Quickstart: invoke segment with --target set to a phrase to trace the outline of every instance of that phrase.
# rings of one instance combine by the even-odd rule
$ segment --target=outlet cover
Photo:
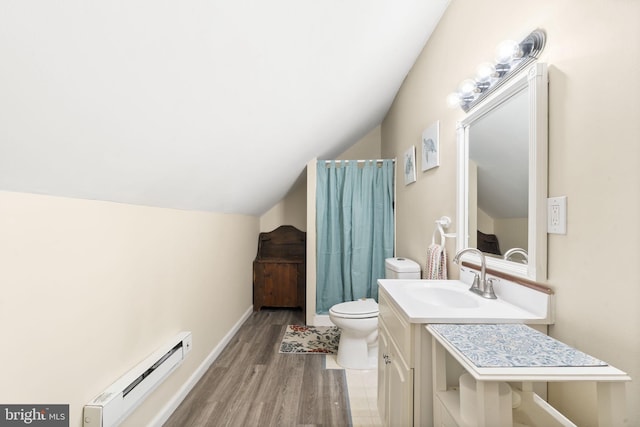
[[[566,234],[567,222],[567,196],[562,196],[558,197],[552,197],[547,199],[548,204],[547,215],[547,232],[551,234]]]

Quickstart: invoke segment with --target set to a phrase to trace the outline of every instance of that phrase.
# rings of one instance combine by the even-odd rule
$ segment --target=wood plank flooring
[[[251,315],[221,354],[165,424],[164,427],[239,426],[247,427],[258,426],[325,426],[338,427],[351,425],[345,370],[324,370],[325,355],[279,354],[280,343],[288,324],[304,324],[301,311],[291,310],[264,309]]]

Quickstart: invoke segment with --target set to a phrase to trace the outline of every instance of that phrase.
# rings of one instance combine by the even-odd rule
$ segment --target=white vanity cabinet
[[[378,409],[383,425],[393,427],[430,426],[432,417],[431,412],[431,381],[430,368],[431,358],[430,354],[431,336],[424,328],[424,324],[412,323],[393,304],[390,297],[382,290],[379,294],[379,334],[378,373]],[[426,342],[429,347],[423,349],[420,342]],[[426,391],[427,395],[421,400],[421,391]],[[424,366],[429,369],[424,375]]]
[[[546,328],[546,324],[552,323],[551,293],[538,291],[503,280],[496,287],[499,294],[499,300],[486,300],[468,291],[469,285],[459,280],[439,281],[388,279],[379,279],[378,297],[379,309],[378,398],[378,410],[384,425],[390,427],[432,427],[434,422],[432,355],[432,336],[425,326],[429,324],[448,323],[503,323],[524,322]],[[445,307],[441,304],[433,304],[438,301],[421,298],[422,292],[430,292],[431,297],[445,296],[455,292],[461,298],[474,299],[476,307]]]
[[[389,426],[413,426],[413,388],[414,372],[410,364],[411,358],[411,326],[391,305],[384,295],[379,296],[379,343],[378,366],[378,410],[384,425]]]
[[[378,379],[379,386],[378,391],[378,407],[381,418],[387,426],[410,426],[413,422],[413,371],[406,362],[405,357],[394,342],[386,327],[382,324],[379,331],[379,352]]]

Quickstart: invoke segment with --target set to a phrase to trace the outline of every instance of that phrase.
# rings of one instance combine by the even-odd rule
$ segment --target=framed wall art
[[[422,132],[421,145],[422,148],[421,153],[421,171],[425,171],[439,166],[439,121],[437,121]]]
[[[404,177],[405,185],[415,182],[417,178],[416,173],[416,150],[414,145],[404,153]]]

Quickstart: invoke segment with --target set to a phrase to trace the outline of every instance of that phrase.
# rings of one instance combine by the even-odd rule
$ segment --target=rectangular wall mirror
[[[493,93],[472,109],[463,120],[457,123],[458,165],[457,251],[469,247],[479,248],[486,255],[487,267],[505,273],[538,281],[546,279],[547,254],[546,211],[547,187],[547,151],[548,141],[547,103],[548,81],[546,64],[537,63],[512,76]],[[479,257],[473,254],[465,254],[462,260],[480,264]]]

